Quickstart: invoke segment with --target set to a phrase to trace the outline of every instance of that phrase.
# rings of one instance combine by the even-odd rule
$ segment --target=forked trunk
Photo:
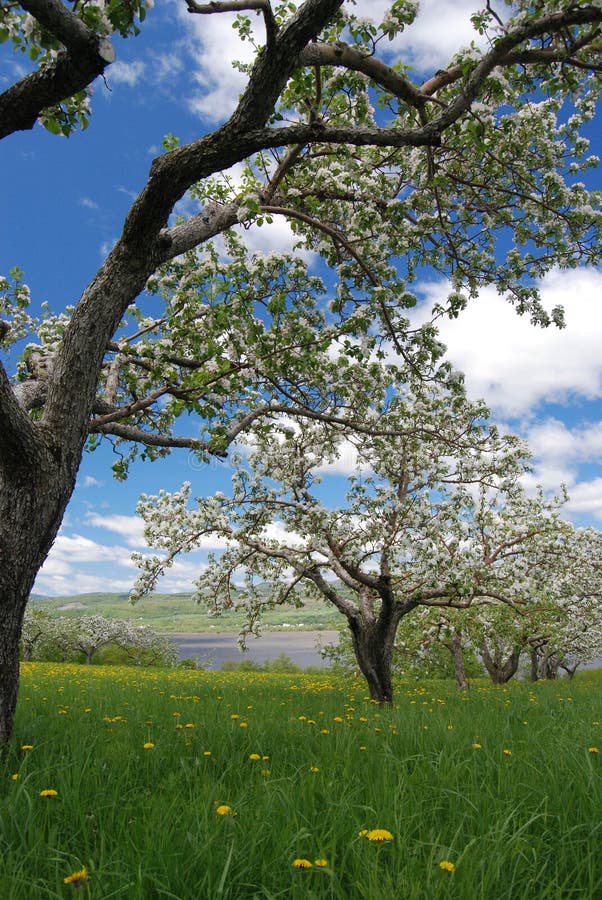
[[[504,658],[499,650],[496,650],[492,656],[487,646],[484,642],[481,647],[481,653],[484,664],[494,684],[505,684],[517,673],[520,657],[520,649],[514,648],[508,656]]]

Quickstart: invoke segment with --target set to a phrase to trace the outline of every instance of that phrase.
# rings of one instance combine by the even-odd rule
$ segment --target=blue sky
[[[159,153],[163,136],[170,131],[186,141],[216,126],[234,107],[242,78],[231,68],[231,59],[248,59],[249,45],[241,44],[232,28],[232,14],[206,17],[187,15],[184,0],[160,0],[150,12],[138,38],[114,41],[118,61],[94,84],[93,113],[89,129],[68,139],[53,137],[38,126],[31,132],[11,136],[0,143],[0,179],[5,212],[0,231],[0,273],[18,264],[23,270],[36,304],[46,299],[56,310],[75,302],[119,234],[127,208],[144,183],[153,157]],[[541,481],[548,490],[566,482],[572,499],[566,513],[578,523],[602,523],[602,272],[591,270],[551,274],[541,286],[545,303],[565,305],[567,328],[538,330],[519,317],[493,290],[487,291],[457,320],[440,324],[452,361],[465,372],[470,395],[487,399],[496,421],[528,438],[536,458],[532,482]],[[95,590],[128,591],[136,575],[129,553],[143,547],[141,522],[134,513],[139,493],[178,488],[187,479],[199,495],[228,487],[228,462],[201,467],[185,452],[175,452],[169,460],[136,465],[127,483],[114,482],[110,473],[111,450],[104,447],[83,459],[77,487],[60,533],[36,584],[38,593],[65,594]],[[453,51],[473,37],[468,16],[479,0],[424,0],[419,21],[389,48],[391,59],[402,58],[427,74],[445,65]],[[287,224],[281,222],[247,233],[253,248],[286,249],[291,239]],[[188,590],[203,556],[181,560],[163,584],[164,590]],[[0,47],[0,88],[13,82],[24,62],[5,44]],[[421,287],[426,303],[446,296],[446,284],[426,281]],[[386,0],[357,0],[359,15],[376,14],[387,6]]]

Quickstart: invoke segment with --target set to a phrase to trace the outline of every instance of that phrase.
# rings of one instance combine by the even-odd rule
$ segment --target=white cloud
[[[144,535],[144,520],[138,516],[130,516],[117,514],[105,515],[101,515],[94,513],[90,513],[87,518],[87,524],[100,528],[117,533],[123,538],[127,546],[132,547],[140,547],[146,546]]]
[[[418,15],[412,24],[389,44],[379,46],[383,52],[393,53],[402,62],[410,65],[421,73],[429,74],[448,65],[453,54],[474,40],[483,43],[483,39],[475,32],[469,16],[484,5],[476,0],[420,0]],[[380,22],[390,5],[390,0],[358,0],[353,10],[359,17],[368,17]]]
[[[602,290],[602,272],[587,268],[572,271],[550,273],[541,283],[542,300],[547,309],[559,304],[565,306],[567,327],[561,331],[554,326],[544,329],[532,325],[527,317],[519,317],[510,304],[491,287],[482,291],[478,299],[470,302],[466,310],[455,320],[442,319],[439,324],[442,339],[448,347],[448,355],[454,364],[465,373],[469,393],[474,397],[483,397],[498,415],[516,417],[533,413],[537,406],[545,402],[567,403],[576,396],[592,400],[602,398],[602,305],[599,300]],[[449,286],[442,282],[425,286],[427,307],[445,298]]]
[[[99,210],[99,205],[94,201],[90,198],[86,196],[82,196],[79,200],[80,205],[88,209],[95,210]]]
[[[198,64],[189,81],[197,86],[189,100],[189,108],[208,122],[225,121],[233,111],[246,82],[246,77],[232,67],[233,61],[251,62],[255,51],[249,42],[242,42],[233,27],[234,16],[227,13],[221,15],[189,16],[182,5],[180,17],[185,18],[189,36],[189,53]],[[255,32],[258,40],[263,41],[262,22],[259,18]]]
[[[125,84],[130,87],[134,87],[140,81],[144,74],[146,66],[144,62],[140,60],[135,60],[131,62],[116,61],[107,69],[106,76],[107,80],[110,84],[114,83],[119,84]]]
[[[92,476],[86,475],[82,482],[78,482],[78,486],[85,488],[94,487],[101,487],[103,484],[103,482],[98,480]]]
[[[121,546],[100,544],[90,539],[78,534],[71,535],[59,534],[54,543],[43,568],[49,564],[54,565],[65,563],[69,565],[85,563],[109,562],[114,566],[124,566],[131,569],[134,565],[130,558],[130,550]]]

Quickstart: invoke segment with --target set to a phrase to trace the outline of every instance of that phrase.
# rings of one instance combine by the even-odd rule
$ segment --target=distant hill
[[[238,632],[243,622],[243,615],[230,610],[217,617],[211,615],[203,608],[193,602],[190,594],[153,594],[144,598],[135,605],[130,604],[128,593],[103,593],[99,592],[60,597],[31,596],[30,603],[32,607],[43,609],[56,615],[71,617],[96,614],[111,618],[117,618],[151,626],[156,631],[166,633],[188,633],[212,631]],[[266,611],[263,628],[267,630],[294,629],[313,630],[330,629],[341,624],[341,617],[331,605],[310,600],[302,609],[286,606]]]

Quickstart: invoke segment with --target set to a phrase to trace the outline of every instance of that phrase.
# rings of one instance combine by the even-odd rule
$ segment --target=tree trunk
[[[462,648],[462,641],[460,632],[454,632],[449,641],[444,641],[443,645],[448,649],[451,654],[453,663],[456,685],[459,690],[467,690],[471,687],[466,676]]]
[[[19,681],[19,645],[26,605],[37,574],[45,559],[60,526],[65,509],[73,489],[77,468],[73,456],[63,455],[62,450],[55,448],[53,452],[41,451],[30,464],[16,460],[0,469],[0,747],[5,746],[12,733]]]
[[[514,648],[508,657],[504,660],[499,650],[492,656],[485,642],[481,646],[481,653],[484,664],[494,684],[506,684],[517,672],[520,656],[520,649]]]
[[[539,668],[540,666],[540,653],[539,648],[532,648],[530,652],[530,681],[535,682],[539,680],[540,674]]]
[[[369,623],[357,619],[349,620],[353,646],[358,665],[368,685],[370,698],[380,703],[392,702],[393,698],[392,671],[392,654],[398,622],[391,617],[391,621],[384,623],[380,621]]]

